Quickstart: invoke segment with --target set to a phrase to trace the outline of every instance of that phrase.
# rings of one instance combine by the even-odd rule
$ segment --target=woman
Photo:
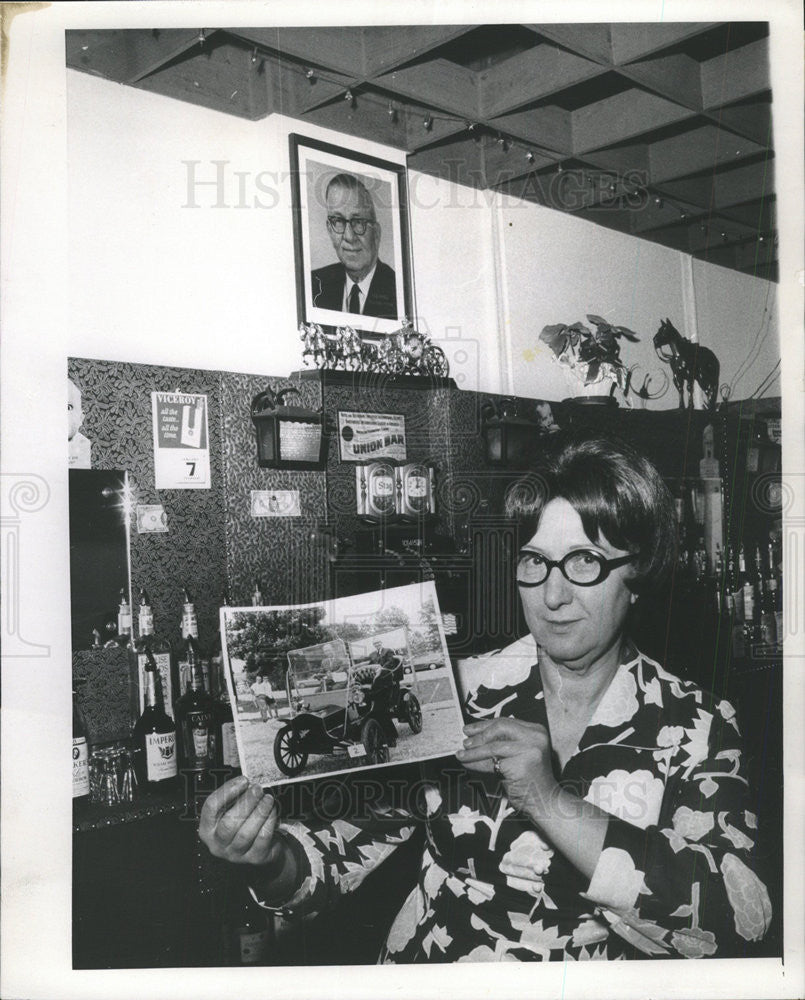
[[[601,440],[568,441],[546,456],[535,476],[511,493],[506,510],[519,524],[522,541],[515,574],[530,635],[487,659],[486,682],[468,697],[465,748],[456,755],[462,768],[424,770],[425,817],[408,810],[377,810],[372,817],[312,826],[279,821],[273,797],[240,778],[211,795],[202,812],[201,837],[215,855],[254,867],[254,894],[262,903],[297,912],[323,906],[329,895],[352,890],[398,846],[424,828],[425,843],[420,877],[387,935],[381,962],[471,961],[737,955],[767,932],[771,911],[767,889],[750,867],[756,824],[741,763],[739,734],[732,708],[643,656],[627,638],[627,620],[639,595],[664,581],[673,560],[675,527],[671,497],[654,467],[628,447]]]

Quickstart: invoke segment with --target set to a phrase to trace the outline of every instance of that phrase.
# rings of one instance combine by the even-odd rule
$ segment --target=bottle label
[[[193,769],[206,768],[215,766],[215,749],[214,720],[210,712],[204,711],[196,711],[189,714],[183,721],[183,740],[188,766]]]
[[[138,622],[139,632],[141,636],[146,635],[152,635],[154,630],[154,622],[152,609],[146,605],[141,605],[139,613]]]
[[[743,605],[744,617],[746,621],[753,619],[754,615],[755,596],[754,592],[754,588],[751,583],[746,583],[743,588]]]
[[[132,627],[132,617],[129,608],[121,609],[118,614],[118,635],[130,635]]]
[[[207,756],[209,749],[209,729],[205,726],[199,725],[192,727],[193,745],[193,750],[196,757],[201,758]]]
[[[90,787],[89,782],[88,751],[87,740],[83,737],[75,737],[72,742],[73,770],[73,798],[88,795]]]
[[[156,782],[175,777],[178,772],[177,763],[175,733],[150,733],[145,736],[146,761],[147,767],[147,780]]]
[[[260,931],[252,931],[240,927],[237,932],[239,941],[240,963],[245,964],[254,964],[266,959],[270,942],[270,933],[268,929]]]
[[[162,653],[152,653],[159,674],[163,696],[164,708],[167,714],[173,719],[173,692],[172,688],[170,654],[165,652]],[[139,710],[141,715],[145,706],[146,670],[149,658],[144,654],[138,654],[139,689]]]
[[[221,735],[222,743],[222,759],[224,767],[240,767],[240,761],[235,734],[235,727],[234,722],[225,722],[222,726],[222,731]]]
[[[190,636],[197,639],[198,635],[197,617],[193,606],[185,605],[182,617],[181,629],[183,638]]]

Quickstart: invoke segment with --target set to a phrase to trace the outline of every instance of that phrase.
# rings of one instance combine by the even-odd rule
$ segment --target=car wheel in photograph
[[[274,744],[274,755],[277,765],[283,773],[289,776],[294,776],[300,773],[306,765],[308,760],[308,754],[297,749],[294,733],[294,726],[286,725],[276,733]]]
[[[405,718],[412,732],[418,735],[422,730],[422,713],[420,703],[415,695],[410,693],[406,696],[404,704]]]
[[[388,762],[390,758],[389,748],[386,743],[382,727],[376,719],[370,718],[365,721],[361,729],[361,741],[365,748],[367,764],[379,764]]]

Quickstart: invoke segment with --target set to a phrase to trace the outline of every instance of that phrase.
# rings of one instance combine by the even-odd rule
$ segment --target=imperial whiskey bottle
[[[147,648],[144,655],[146,661],[144,699],[144,708],[133,729],[133,736],[135,740],[135,764],[139,786],[149,790],[175,788],[178,770],[176,747],[176,734],[174,724],[164,708],[160,673],[155,658]]]

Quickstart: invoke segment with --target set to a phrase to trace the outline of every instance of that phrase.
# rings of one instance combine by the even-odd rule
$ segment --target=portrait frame
[[[408,198],[407,166],[293,133],[289,137],[298,323],[319,323],[326,331],[351,325],[364,339],[378,340],[400,328],[405,319],[414,320],[415,312]],[[336,308],[319,305],[316,300],[322,298],[329,305],[333,305],[336,297],[329,287],[324,295],[321,282],[313,273],[329,267],[336,272],[339,261],[328,232],[325,193],[328,181],[338,173],[352,174],[366,186],[373,200],[380,233],[377,261],[385,265],[385,284],[389,285],[388,267],[392,270],[395,314],[384,316],[344,311],[343,304]]]

